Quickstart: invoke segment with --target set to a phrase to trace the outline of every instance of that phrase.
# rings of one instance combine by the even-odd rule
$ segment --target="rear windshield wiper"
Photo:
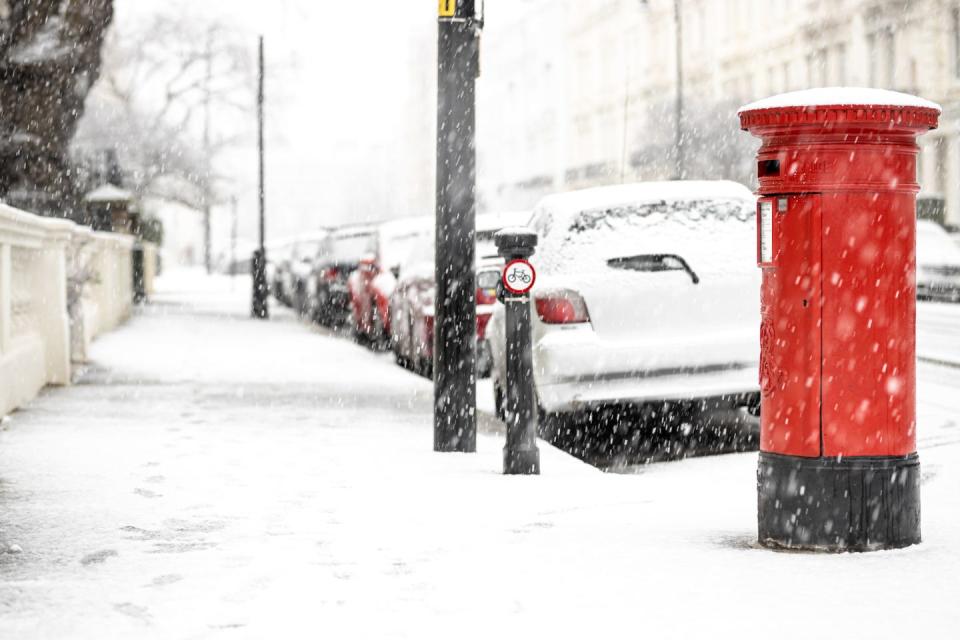
[[[683,270],[689,274],[693,283],[698,285],[700,278],[680,255],[672,254],[645,254],[627,257],[614,258],[607,261],[608,266],[614,268],[648,272],[653,272]]]

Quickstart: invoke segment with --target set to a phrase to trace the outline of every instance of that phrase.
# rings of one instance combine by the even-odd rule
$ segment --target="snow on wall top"
[[[132,195],[130,191],[125,190],[110,184],[105,184],[89,192],[85,197],[85,201],[90,202],[109,202],[128,201],[132,199]]]
[[[891,106],[935,109],[938,114],[942,111],[939,104],[909,94],[881,89],[849,87],[830,87],[802,90],[780,94],[756,101],[741,107],[738,111],[738,115],[748,111],[767,109],[795,107],[839,106]]]
[[[755,197],[748,188],[739,183],[731,181],[692,181],[681,180],[673,181],[647,182],[590,188],[548,196],[537,205],[537,209],[547,209],[561,215],[573,215],[589,209],[599,209],[661,201],[725,199],[738,198],[751,200]]]

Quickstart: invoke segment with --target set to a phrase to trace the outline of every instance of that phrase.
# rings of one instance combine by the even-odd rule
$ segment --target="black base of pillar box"
[[[920,543],[920,464],[916,453],[902,457],[805,458],[760,452],[758,472],[758,515],[759,543],[771,547],[818,551],[865,551],[900,548]]]
[[[503,453],[503,473],[507,475],[536,475],[540,473],[540,458],[539,449],[535,447],[528,449],[512,449],[504,448]]]

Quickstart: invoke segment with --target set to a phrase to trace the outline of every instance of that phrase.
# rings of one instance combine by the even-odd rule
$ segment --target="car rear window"
[[[754,222],[755,204],[748,199],[716,199],[659,201],[585,210],[546,227],[538,252],[542,264],[549,271],[585,270],[590,271],[608,269],[608,260],[646,254],[677,254],[701,264],[705,261],[719,266],[731,252],[749,257],[752,244],[748,244],[755,235]]]
[[[485,270],[480,270],[477,275],[477,287],[481,289],[495,289],[500,279],[500,270],[493,270],[487,269]]]
[[[666,218],[677,220],[687,220],[693,222],[707,218],[722,220],[734,218],[744,221],[750,217],[752,210],[741,200],[712,200],[664,201],[584,211],[574,217],[567,232],[574,234],[607,229],[621,229],[623,224],[630,225],[643,224],[647,219]]]
[[[404,260],[409,256],[414,247],[422,237],[426,236],[427,232],[407,231],[383,239],[381,243],[381,254],[380,259],[383,266],[389,268],[399,267]]]
[[[372,253],[375,249],[375,236],[371,233],[366,234],[338,237],[333,239],[330,255],[331,261],[337,263],[354,263],[358,262],[367,254]]]

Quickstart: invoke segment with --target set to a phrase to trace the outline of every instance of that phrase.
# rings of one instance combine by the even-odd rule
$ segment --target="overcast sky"
[[[132,27],[154,13],[180,11],[183,15],[228,22],[249,36],[252,55],[255,51],[257,34],[264,34],[267,54],[267,196],[272,235],[284,235],[326,223],[341,222],[352,214],[347,205],[361,187],[356,178],[361,160],[397,143],[396,135],[406,94],[415,83],[415,61],[411,61],[411,41],[416,38],[435,38],[435,3],[431,0],[256,0],[116,0],[115,30]],[[252,235],[256,213],[256,159],[251,121],[248,131],[249,143],[236,149],[220,169],[236,174],[241,207],[241,235]],[[422,60],[419,64],[434,65],[436,60]]]

